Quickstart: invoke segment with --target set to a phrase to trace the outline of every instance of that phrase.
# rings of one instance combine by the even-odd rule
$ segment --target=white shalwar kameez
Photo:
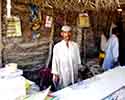
[[[63,39],[61,42],[57,43],[54,47],[53,53],[52,68],[52,73],[58,75],[59,75],[60,80],[59,83],[61,87],[62,88],[67,86],[72,83],[72,84],[77,80],[78,76],[78,68],[80,63],[81,65],[80,52],[79,54],[79,49],[78,45],[74,42],[73,41],[69,41],[69,47],[67,47],[66,43]]]

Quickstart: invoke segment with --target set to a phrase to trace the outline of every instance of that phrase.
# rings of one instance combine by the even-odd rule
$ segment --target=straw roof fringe
[[[49,8],[60,9],[64,11],[70,10],[73,11],[81,12],[85,10],[94,10],[99,11],[99,9],[110,10],[112,10],[110,11],[117,9],[115,8],[120,7],[119,2],[119,0],[14,0],[14,2],[19,3],[23,3],[28,4],[32,3],[38,6],[42,9],[46,8],[45,7]]]

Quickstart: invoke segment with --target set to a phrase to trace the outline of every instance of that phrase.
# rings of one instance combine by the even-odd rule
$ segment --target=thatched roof
[[[112,10],[117,9],[115,8],[119,7],[119,0],[13,0],[13,2],[25,4],[29,4],[32,3],[38,6],[42,9],[46,8],[44,7],[58,9],[65,11],[69,10],[74,11],[80,12],[84,10],[94,10],[99,11],[99,9]]]
[[[125,0],[118,0],[120,1],[120,5],[125,5]]]

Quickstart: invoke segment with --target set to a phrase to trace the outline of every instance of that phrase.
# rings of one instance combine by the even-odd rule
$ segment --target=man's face
[[[62,32],[61,34],[64,40],[69,41],[71,38],[72,33],[70,32]]]

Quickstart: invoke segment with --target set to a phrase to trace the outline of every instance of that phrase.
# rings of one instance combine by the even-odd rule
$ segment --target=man
[[[61,36],[63,37],[63,40],[55,45],[54,48],[53,52],[52,69],[53,78],[53,82],[58,83],[59,89],[62,88],[63,88],[69,85],[74,83],[77,80],[78,76],[78,69],[80,68],[78,68],[81,63],[79,48],[77,44],[75,42],[71,41],[71,37],[72,33],[69,31],[71,31],[71,27],[66,25],[62,27],[62,31],[64,32],[61,32]]]
[[[118,62],[119,52],[119,45],[118,36],[117,38],[118,33],[117,28],[115,28],[112,30],[112,34],[108,41],[106,51],[105,50],[106,55],[104,59],[103,66],[104,70],[106,70],[114,68],[116,65],[117,67]]]

